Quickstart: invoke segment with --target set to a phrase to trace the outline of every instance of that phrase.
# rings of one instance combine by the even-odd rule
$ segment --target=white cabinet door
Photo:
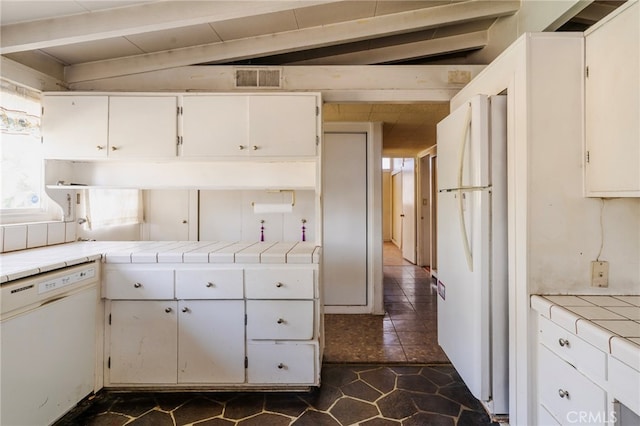
[[[177,98],[173,96],[146,97],[142,96],[110,96],[109,101],[109,158],[170,158],[176,156],[177,144]]]
[[[248,96],[236,95],[215,95],[211,96],[187,96],[183,97],[182,132],[182,157],[197,158],[205,156],[229,156],[248,155],[250,151],[248,139]]]
[[[640,65],[640,36],[638,22],[640,18],[640,6],[637,2],[609,21],[585,36],[586,62],[588,73],[585,83],[585,102],[586,108],[585,125],[586,149],[588,157],[586,164],[586,191],[588,196],[609,196],[616,197],[627,196],[640,197],[640,106]]]
[[[110,365],[109,380],[112,384],[123,383],[176,383],[177,379],[176,369],[177,361],[177,301],[153,301],[111,301],[110,320]]]
[[[68,159],[91,158],[106,158],[108,141],[108,96],[43,96],[42,130],[44,154],[45,158],[61,158]]]
[[[244,300],[228,300],[222,301],[206,300],[181,300],[178,304],[179,310],[178,345],[178,383],[243,383],[245,376],[244,359],[245,355],[244,346],[245,342],[244,333]]]
[[[300,96],[286,95],[266,95],[262,96],[249,96],[249,144],[252,155],[261,156],[316,156],[317,125],[317,97],[313,95]]]
[[[188,190],[176,189],[174,190],[168,189],[166,190],[150,190],[144,191],[144,201],[145,221],[143,227],[143,238],[147,240],[156,241],[186,241],[190,240],[190,235],[196,234],[196,232],[189,232],[196,229],[197,223],[190,223],[197,220],[195,214],[191,215],[190,210],[192,205],[190,191]]]

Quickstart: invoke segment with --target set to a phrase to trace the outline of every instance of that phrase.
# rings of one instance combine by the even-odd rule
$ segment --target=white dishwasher
[[[99,296],[99,263],[93,262],[66,268],[3,284],[1,288],[0,311],[0,424],[4,426],[37,425],[47,425],[53,423],[84,398],[94,391],[96,366],[96,325]]]

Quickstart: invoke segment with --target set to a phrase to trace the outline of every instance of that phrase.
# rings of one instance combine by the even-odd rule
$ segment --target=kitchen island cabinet
[[[309,243],[140,242],[123,250],[112,250],[105,253],[103,292],[105,300],[105,385],[109,387],[230,388],[306,388],[319,385],[323,342],[322,310],[318,278],[319,248]]]

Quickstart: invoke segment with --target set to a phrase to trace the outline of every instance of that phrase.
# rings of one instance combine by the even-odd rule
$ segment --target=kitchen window
[[[2,223],[18,223],[50,220],[54,219],[54,214],[48,210],[49,203],[44,190],[42,145],[40,135],[40,124],[41,110],[40,93],[34,90],[14,84],[5,80],[0,80],[0,97],[1,175],[1,201],[0,212]]]

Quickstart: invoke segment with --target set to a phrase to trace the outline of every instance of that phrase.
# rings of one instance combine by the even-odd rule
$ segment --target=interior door
[[[402,226],[402,253],[404,258],[408,261],[414,264],[416,263],[416,205],[415,201],[416,197],[415,188],[415,160],[406,158],[404,162],[402,170],[402,211],[403,215]]]
[[[326,305],[363,306],[367,304],[367,172],[366,164],[367,154],[367,139],[365,133],[326,133],[324,138],[322,183],[323,193],[323,273],[324,301]]]
[[[402,245],[402,222],[403,218],[402,199],[402,173],[397,173],[392,175],[391,180],[391,193],[392,191],[391,200],[392,204],[391,208],[392,212],[392,221],[391,240],[399,249]]]

